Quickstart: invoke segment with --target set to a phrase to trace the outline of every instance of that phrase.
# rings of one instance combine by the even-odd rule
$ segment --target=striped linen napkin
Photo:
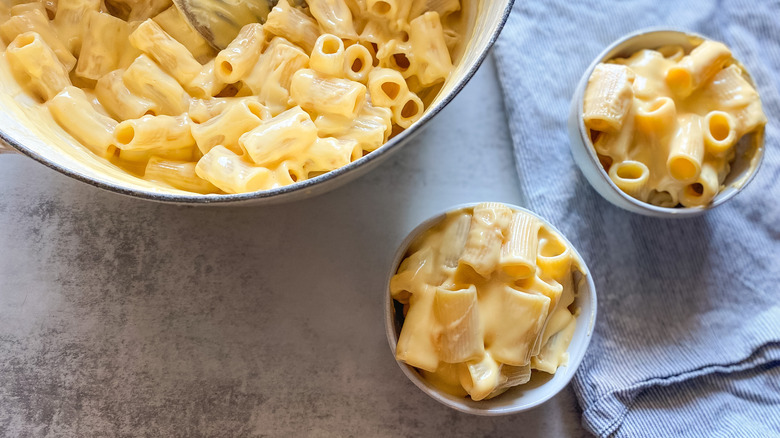
[[[521,184],[531,209],[552,221],[580,248],[594,275],[599,297],[599,315],[591,347],[573,382],[583,413],[583,426],[598,436],[641,437],[780,436],[780,150],[780,97],[780,3],[759,1],[681,1],[633,0],[620,2],[545,0],[518,0],[494,52],[503,88]],[[625,212],[607,203],[591,188],[571,159],[566,125],[570,100],[582,72],[605,47],[623,35],[645,28],[662,26],[689,29],[727,43],[755,78],[768,119],[765,160],[755,180],[736,198],[699,218],[680,220],[658,220]]]

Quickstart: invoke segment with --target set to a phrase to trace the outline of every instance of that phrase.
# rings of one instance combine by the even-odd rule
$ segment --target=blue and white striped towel
[[[748,436],[765,437],[780,436],[780,149],[780,96],[780,4],[776,1],[681,1],[633,0],[620,2],[547,0],[519,0],[495,51],[506,102],[520,180],[531,208],[558,225],[582,252],[592,270],[599,294],[599,317],[591,347],[573,383],[583,410],[583,426],[598,436]],[[569,102],[581,74],[604,47],[623,35],[646,27],[670,26],[689,29],[727,43],[756,79],[768,119],[765,161],[756,179],[735,199],[699,218],[683,220],[658,220],[627,213],[607,203],[588,184],[571,159],[566,126]]]

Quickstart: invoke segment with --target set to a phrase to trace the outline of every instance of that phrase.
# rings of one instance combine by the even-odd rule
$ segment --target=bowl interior
[[[636,209],[648,211],[659,215],[679,217],[696,215],[722,204],[733,197],[753,178],[763,159],[764,145],[764,136],[763,129],[746,135],[738,142],[736,156],[730,172],[723,183],[725,187],[716,195],[711,204],[705,207],[682,208],[665,208],[645,203],[626,194],[616,186],[600,164],[583,119],[583,106],[584,94],[588,79],[598,63],[618,57],[627,57],[638,51],[645,49],[654,49],[666,45],[680,45],[688,52],[707,38],[691,32],[675,30],[660,29],[641,31],[627,36],[614,43],[599,55],[584,74],[578,87],[575,101],[578,106],[577,119],[579,135],[588,152],[590,166],[597,168],[602,179],[622,198]],[[755,87],[755,84],[748,72],[743,66],[747,80]]]
[[[397,362],[402,371],[415,385],[432,398],[449,407],[465,413],[487,416],[494,416],[515,413],[530,409],[543,403],[553,397],[569,383],[583,358],[590,341],[595,323],[597,302],[595,287],[589,270],[583,261],[584,274],[574,279],[577,290],[575,304],[579,311],[574,335],[568,349],[569,358],[568,365],[560,367],[554,375],[547,375],[543,373],[534,373],[531,381],[524,385],[512,388],[503,394],[492,399],[479,401],[458,397],[442,391],[431,384],[414,368],[400,361]],[[394,258],[386,283],[388,285],[383,302],[386,316],[386,331],[391,352],[394,356],[403,321],[402,307],[391,298],[389,288],[390,279],[396,272],[400,264],[407,255],[407,251],[412,242],[426,231],[446,218],[445,212],[427,220],[414,229],[401,244]],[[555,228],[542,218],[539,219],[547,226],[562,236],[567,245],[573,249],[577,257],[582,260],[581,256],[566,238]],[[538,216],[522,207],[505,204],[514,209]],[[477,204],[469,204],[451,208],[448,212],[470,207]]]
[[[39,104],[25,93],[13,78],[5,54],[0,56],[0,138],[29,156],[61,172],[107,189],[142,197],[169,202],[233,202],[253,198],[272,198],[298,191],[311,192],[312,186],[341,176],[380,157],[415,134],[425,122],[429,120],[445,106],[473,75],[504,24],[513,0],[466,0],[463,13],[467,16],[466,43],[455,52],[456,65],[450,78],[433,99],[422,119],[409,129],[372,153],[338,170],[289,186],[267,191],[236,195],[197,195],[170,188],[165,188],[133,176],[107,161],[92,154],[56,124],[45,106]]]

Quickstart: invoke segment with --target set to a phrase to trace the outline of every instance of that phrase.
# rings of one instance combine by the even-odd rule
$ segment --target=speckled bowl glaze
[[[470,18],[468,43],[456,55],[457,63],[451,77],[417,123],[375,151],[337,170],[287,186],[265,191],[230,195],[201,195],[160,187],[121,171],[77,145],[62,129],[48,129],[42,119],[52,119],[48,113],[34,113],[29,110],[32,100],[27,98],[11,75],[5,57],[0,57],[0,151],[18,151],[66,175],[98,187],[129,196],[163,202],[193,205],[219,204],[242,205],[272,204],[310,197],[335,188],[366,173],[411,139],[453,99],[473,76],[486,57],[506,22],[515,0],[477,0],[464,9]]]
[[[573,377],[585,354],[593,334],[597,313],[597,295],[591,273],[583,260],[582,267],[585,274],[579,279],[575,279],[577,290],[575,304],[580,310],[572,340],[568,348],[569,358],[568,365],[559,367],[556,373],[548,379],[542,380],[533,379],[528,384],[515,387],[492,399],[477,401],[452,395],[442,391],[424,379],[417,369],[400,361],[396,361],[404,374],[423,392],[440,403],[453,409],[470,414],[484,416],[498,416],[522,412],[540,405],[553,397],[565,387]],[[388,274],[382,303],[385,315],[386,334],[391,352],[394,358],[398,340],[403,323],[403,316],[397,313],[389,289],[390,280],[407,254],[408,248],[416,238],[445,219],[448,213],[475,206],[476,204],[463,204],[451,208],[421,223],[402,242],[395,255]],[[581,256],[562,233],[545,220],[529,210],[510,204],[504,204],[513,209],[535,216],[550,229],[555,231],[574,252],[581,261]]]
[[[625,57],[643,49],[653,49],[666,45],[681,45],[687,50],[691,49],[699,42],[708,38],[692,32],[672,29],[651,29],[641,31],[622,37],[608,47],[599,55],[582,75],[572,99],[568,124],[571,150],[574,160],[588,181],[597,192],[612,204],[631,212],[658,218],[681,218],[697,216],[730,200],[746,186],[754,177],[763,159],[764,145],[763,130],[745,136],[739,143],[745,146],[744,153],[738,153],[731,170],[724,183],[725,189],[718,193],[707,207],[679,208],[665,208],[646,203],[627,195],[614,184],[600,163],[583,120],[583,100],[588,81],[597,64],[616,57]]]

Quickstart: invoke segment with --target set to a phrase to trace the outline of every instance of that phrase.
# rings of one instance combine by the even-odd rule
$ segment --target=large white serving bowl
[[[5,56],[0,54],[0,151],[18,151],[61,173],[98,187],[122,194],[162,202],[201,205],[212,204],[251,205],[276,203],[309,197],[335,188],[369,171],[410,140],[456,96],[473,76],[486,57],[506,22],[515,0],[465,0],[463,13],[467,15],[469,22],[464,44],[455,55],[456,66],[450,78],[432,102],[421,120],[377,150],[337,170],[292,185],[269,190],[243,194],[201,195],[163,187],[136,177],[96,156],[80,145],[54,122],[47,109],[26,95],[12,76]]]

